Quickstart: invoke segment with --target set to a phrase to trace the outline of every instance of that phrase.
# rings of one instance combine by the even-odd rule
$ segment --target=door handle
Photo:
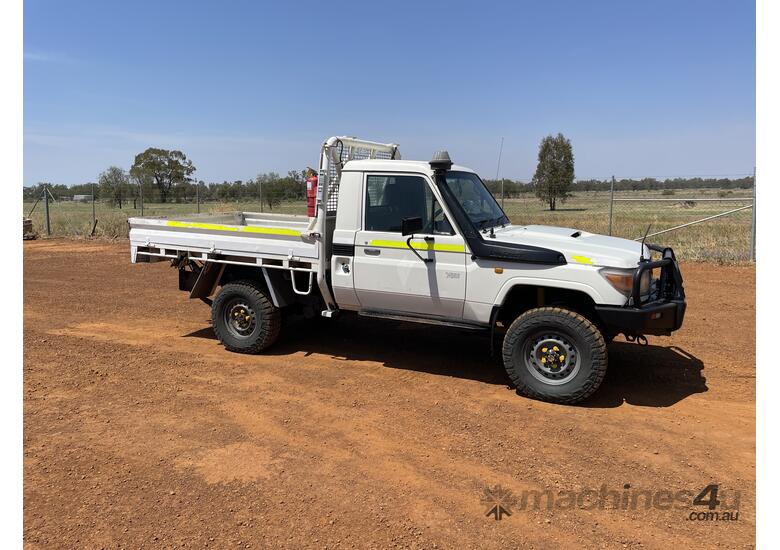
[[[364,250],[365,254],[375,256],[380,255],[381,251],[380,249],[370,248],[365,248]]]

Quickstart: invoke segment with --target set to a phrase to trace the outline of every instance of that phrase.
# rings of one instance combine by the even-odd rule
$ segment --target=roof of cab
[[[343,171],[377,171],[408,172],[432,174],[433,172],[428,161],[399,160],[379,159],[366,159],[364,160],[352,160],[345,163]],[[451,170],[475,172],[471,169],[463,166],[453,165]]]

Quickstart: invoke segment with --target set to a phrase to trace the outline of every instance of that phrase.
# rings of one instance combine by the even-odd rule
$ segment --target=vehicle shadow
[[[705,378],[702,373],[704,365],[701,360],[679,347],[650,345],[644,346],[632,343],[618,341],[609,345],[609,366],[605,379],[598,391],[580,405],[587,407],[601,408],[616,407],[626,403],[638,406],[657,407],[669,407],[691,395],[708,391]]]
[[[306,355],[319,354],[347,361],[367,361],[383,363],[384,367],[472,380],[512,388],[511,383],[501,363],[499,338],[497,336],[494,357],[489,356],[489,338],[485,333],[379,319],[367,319],[350,313],[332,321],[297,321],[286,326],[281,339],[263,355],[288,355],[304,351]],[[693,394],[706,392],[708,388],[702,375],[703,362],[680,348],[650,345],[644,346],[622,342],[612,342],[609,351],[609,369],[601,388],[580,406],[599,408],[617,407],[625,403],[641,406],[658,407],[670,406]],[[183,336],[211,339],[216,339],[210,326]]]
[[[323,355],[346,361],[368,361],[382,363],[384,367],[473,380],[491,384],[510,386],[510,381],[499,361],[489,357],[489,338],[485,333],[437,326],[361,317],[347,312],[332,320],[299,320],[285,325],[278,343],[262,354],[280,356],[303,352],[307,355]],[[215,339],[212,327],[206,327],[184,336]]]

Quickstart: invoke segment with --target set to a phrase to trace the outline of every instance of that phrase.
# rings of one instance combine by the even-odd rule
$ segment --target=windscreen
[[[478,229],[484,229],[498,225],[509,223],[508,219],[495,199],[478,176],[472,172],[449,171],[444,174],[443,182],[461,206],[474,226]]]

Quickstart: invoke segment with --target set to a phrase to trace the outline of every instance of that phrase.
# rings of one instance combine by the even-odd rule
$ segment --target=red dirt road
[[[346,317],[331,323],[285,327],[281,341],[264,356],[244,356],[226,352],[212,336],[209,307],[177,290],[177,273],[165,263],[130,265],[128,244],[48,240],[24,244],[24,535],[27,548],[75,547],[428,548],[693,547],[749,547],[755,543],[755,487],[754,268],[684,264],[689,307],[684,328],[671,338],[652,338],[648,347],[617,341],[611,346],[607,379],[596,395],[579,407],[533,402],[514,393],[498,361],[489,359],[487,338],[460,332]],[[693,497],[709,484],[719,484],[720,512],[739,498],[736,521],[689,520],[691,512],[707,512],[707,506],[692,504]],[[512,514],[497,522],[481,499],[485,486],[509,489],[518,500],[504,499]]]

